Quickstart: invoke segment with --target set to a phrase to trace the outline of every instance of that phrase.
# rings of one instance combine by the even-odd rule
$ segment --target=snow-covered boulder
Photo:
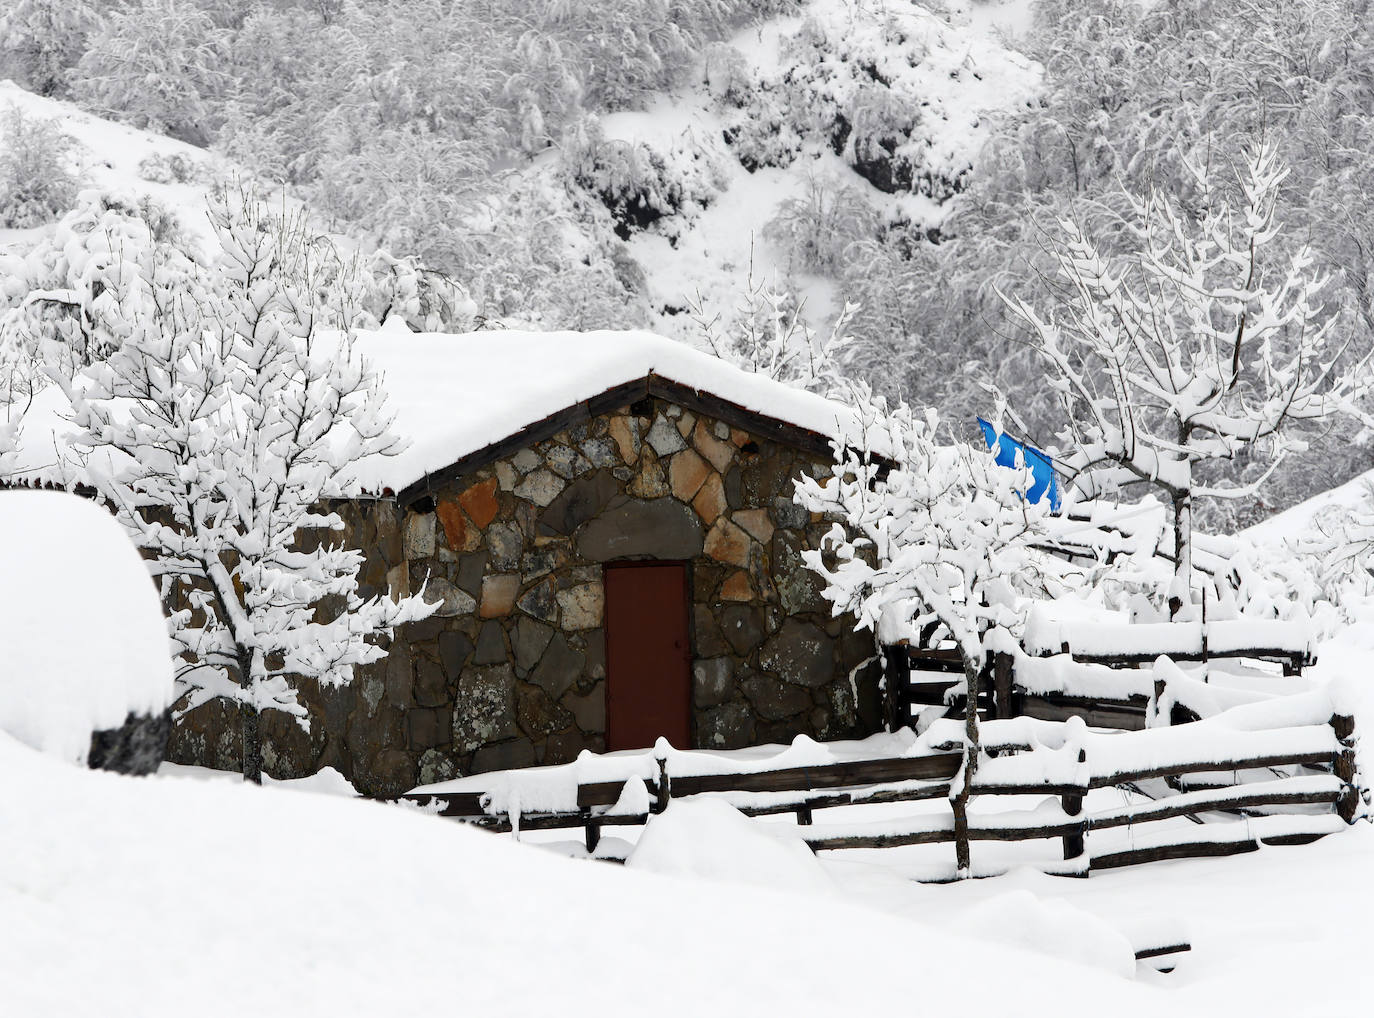
[[[173,699],[173,662],[162,610],[148,569],[118,523],[97,505],[71,494],[41,491],[4,491],[0,493],[0,728],[29,746],[77,764],[132,773],[150,773],[161,761],[169,729],[168,709]]]

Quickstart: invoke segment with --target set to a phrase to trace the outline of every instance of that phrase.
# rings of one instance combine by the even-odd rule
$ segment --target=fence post
[[[659,773],[658,780],[656,808],[655,812],[660,813],[666,811],[671,795],[671,781],[668,774],[666,757],[658,757],[658,764]]]
[[[1062,836],[1064,861],[1080,860],[1086,852],[1085,840],[1087,825],[1085,820],[1080,819],[1076,829],[1073,833]],[[1073,792],[1062,795],[1061,800],[1063,812],[1070,817],[1082,817],[1084,801],[1087,792],[1086,781],[1083,786]],[[1077,760],[1080,765],[1086,762],[1086,751],[1080,747]]]
[[[909,696],[910,676],[910,661],[908,641],[883,646],[888,730],[892,732],[911,725]]]
[[[1348,824],[1353,824],[1356,818],[1360,794],[1357,783],[1354,730],[1355,722],[1353,716],[1333,715],[1329,722],[1341,748],[1335,756],[1333,768],[1335,775],[1345,784],[1335,805],[1338,815]]]
[[[1150,727],[1168,727],[1171,723],[1171,718],[1169,713],[1162,710],[1160,705],[1163,703],[1167,687],[1165,679],[1156,673],[1153,681],[1154,697],[1152,707]]]
[[[600,825],[592,817],[591,808],[583,809],[583,815],[586,821],[585,826],[585,842],[586,850],[589,855],[594,853],[599,843],[600,835]]]
[[[998,652],[994,657],[994,689],[995,711],[993,716],[999,719],[1015,717],[1013,705],[1013,656],[1004,652]]]

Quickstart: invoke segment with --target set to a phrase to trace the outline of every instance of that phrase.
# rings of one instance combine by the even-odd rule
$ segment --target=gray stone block
[[[837,677],[834,659],[834,641],[819,628],[796,619],[786,619],[777,634],[766,641],[760,653],[760,664],[762,668],[789,682],[813,688],[823,686]]]
[[[691,508],[670,497],[644,501],[629,501],[607,510],[580,528],[575,539],[578,551],[583,558],[596,562],[635,556],[650,556],[666,559],[690,559],[702,554],[704,536],[700,520]]]
[[[707,659],[699,659],[693,663],[693,698],[695,705],[699,708],[715,706],[725,702],[732,697],[734,690],[732,662],[727,656]]]

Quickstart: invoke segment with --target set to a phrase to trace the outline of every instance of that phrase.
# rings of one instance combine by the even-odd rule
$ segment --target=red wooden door
[[[607,750],[650,748],[659,736],[666,737],[676,749],[690,747],[690,653],[688,632],[687,579],[685,563],[650,563],[609,564],[605,569],[605,632],[607,651]]]

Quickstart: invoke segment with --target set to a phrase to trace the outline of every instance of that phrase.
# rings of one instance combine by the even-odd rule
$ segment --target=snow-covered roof
[[[413,442],[404,453],[363,465],[356,476],[362,490],[403,490],[426,477],[555,415],[623,386],[650,378],[711,395],[748,412],[828,438],[852,423],[852,415],[841,404],[739,368],[686,345],[646,332],[533,332],[491,331],[461,335],[413,334],[385,329],[359,335],[357,349],[382,372],[396,431]]]
[[[427,477],[530,428],[529,441],[538,441],[537,426],[562,412],[590,403],[596,413],[598,397],[624,387],[628,392],[620,406],[650,393],[633,385],[648,380],[659,393],[666,388],[704,394],[758,419],[804,430],[821,439],[854,429],[854,416],[844,405],[739,368],[713,356],[648,332],[538,332],[490,331],[467,334],[413,334],[401,328],[358,333],[356,349],[381,372],[396,433],[410,440],[410,446],[397,455],[365,461],[354,467],[352,489],[366,493],[401,492],[425,481]],[[61,461],[69,406],[59,389],[51,387],[41,392],[24,418],[13,477],[29,483],[68,483],[81,477]]]

